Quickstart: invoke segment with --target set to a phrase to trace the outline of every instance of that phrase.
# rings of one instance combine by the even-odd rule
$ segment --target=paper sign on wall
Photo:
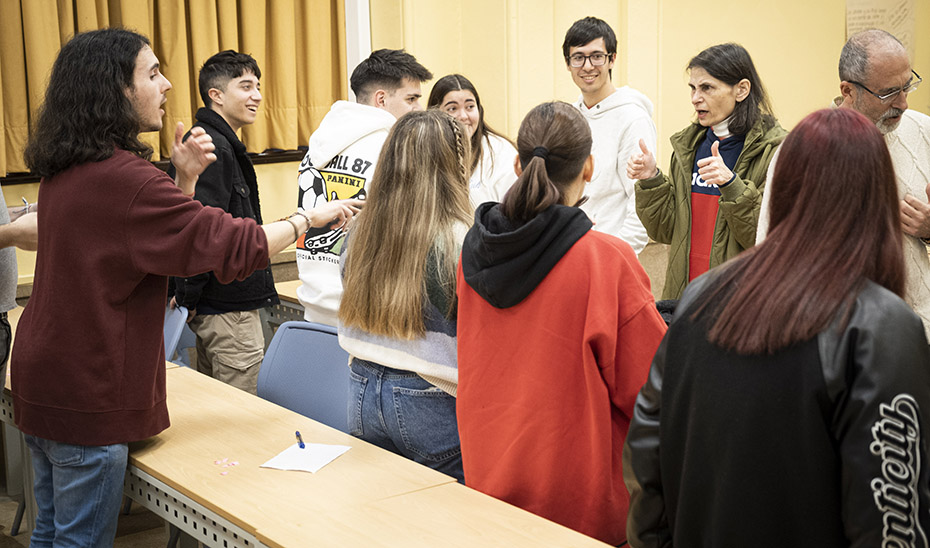
[[[846,35],[847,39],[857,32],[874,28],[885,30],[893,35],[905,46],[911,59],[914,59],[915,27],[915,0],[846,0]]]

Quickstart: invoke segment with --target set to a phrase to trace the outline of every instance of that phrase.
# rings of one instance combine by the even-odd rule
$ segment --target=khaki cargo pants
[[[264,343],[259,310],[230,312],[221,314],[196,315],[189,324],[196,335],[197,369],[202,373],[252,394],[256,393],[257,380],[261,362],[264,354]]]

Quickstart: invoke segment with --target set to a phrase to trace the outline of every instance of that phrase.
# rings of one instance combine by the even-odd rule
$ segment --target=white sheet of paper
[[[296,443],[265,463],[260,467],[288,470],[306,471],[314,473],[350,449],[350,446],[305,443],[305,448],[301,449]]]

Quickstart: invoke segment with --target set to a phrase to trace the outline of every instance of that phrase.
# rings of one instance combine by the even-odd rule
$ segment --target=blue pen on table
[[[299,448],[303,449],[305,448],[305,444],[299,431],[295,432]]]

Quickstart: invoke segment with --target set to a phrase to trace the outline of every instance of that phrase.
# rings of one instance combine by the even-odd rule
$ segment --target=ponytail
[[[578,110],[565,102],[552,102],[539,105],[529,112],[522,122],[517,139],[517,146],[522,172],[516,182],[503,198],[500,208],[504,216],[517,223],[524,224],[553,205],[563,203],[565,191],[583,169],[585,161],[590,154],[592,139],[588,124]]]

